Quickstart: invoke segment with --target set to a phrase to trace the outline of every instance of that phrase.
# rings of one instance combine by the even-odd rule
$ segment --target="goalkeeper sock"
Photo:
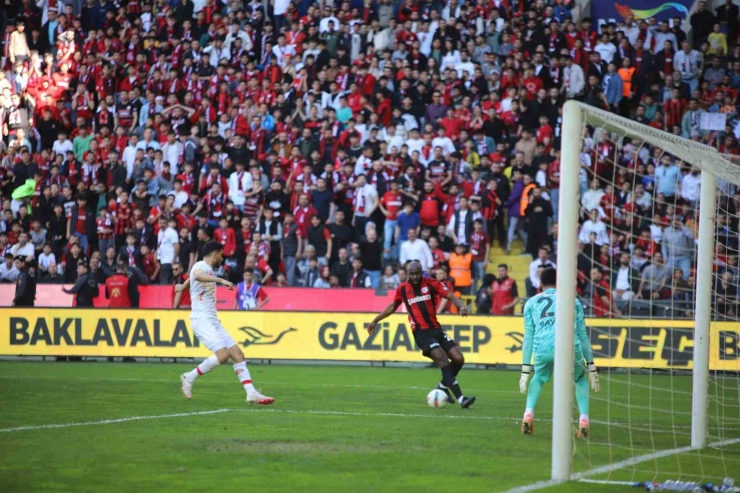
[[[525,409],[524,416],[525,417],[529,415],[533,418],[534,418],[534,409],[528,407]]]
[[[455,397],[459,400],[463,396],[462,392],[458,383],[454,377],[451,365],[447,364],[441,368],[442,376],[442,382],[445,386],[451,390]]]
[[[579,422],[584,420],[588,422],[589,422],[589,418],[588,414],[580,414],[579,421]]]
[[[186,374],[186,379],[190,382],[192,382],[199,376],[209,372],[216,368],[220,365],[218,358],[214,355],[207,358],[200,364],[195,368]]]
[[[526,408],[534,410],[535,409],[541,392],[543,387],[543,383],[536,373],[532,379],[527,393]]]
[[[578,405],[579,411],[582,415],[588,415],[589,411],[589,382],[585,371],[575,383],[576,391],[576,400]]]

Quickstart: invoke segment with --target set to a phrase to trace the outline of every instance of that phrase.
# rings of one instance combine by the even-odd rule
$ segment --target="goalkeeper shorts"
[[[555,355],[551,353],[547,354],[535,354],[534,359],[535,375],[543,382],[547,382],[551,379],[554,369],[554,363]],[[574,381],[578,381],[582,377],[586,370],[583,356],[581,352],[577,351],[574,356]]]

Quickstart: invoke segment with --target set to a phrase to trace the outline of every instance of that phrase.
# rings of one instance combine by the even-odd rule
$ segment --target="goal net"
[[[579,192],[561,195],[557,243],[558,286],[556,359],[553,418],[553,479],[620,483],[681,481],[681,488],[692,482],[721,484],[726,477],[740,478],[740,326],[739,283],[740,159],[725,153],[725,131],[699,132],[690,140],[572,101],[565,104],[561,162],[561,189]],[[573,339],[573,306],[576,295],[584,305],[596,364],[600,368],[601,394],[590,393],[591,435],[588,440],[575,440],[576,413],[572,377]]]

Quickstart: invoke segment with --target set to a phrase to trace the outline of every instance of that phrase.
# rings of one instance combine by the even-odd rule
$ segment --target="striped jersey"
[[[555,354],[555,340],[556,328],[555,323],[556,289],[548,289],[543,292],[529,299],[524,308],[523,364],[530,365],[532,353],[537,354]],[[575,299],[575,336],[574,344],[576,354],[582,354],[589,362],[593,360],[593,354],[586,328],[584,312],[580,301]]]
[[[423,277],[418,285],[414,285],[409,281],[403,283],[397,288],[394,300],[396,307],[403,303],[406,308],[411,326],[412,331],[432,329],[442,329],[436,317],[437,302],[437,298],[445,298],[450,291],[444,284],[434,279]]]

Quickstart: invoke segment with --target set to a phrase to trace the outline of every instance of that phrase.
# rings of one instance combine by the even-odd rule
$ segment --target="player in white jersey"
[[[191,296],[191,324],[193,331],[203,345],[213,352],[214,356],[209,357],[191,371],[181,375],[182,391],[186,398],[192,398],[192,387],[196,378],[214,369],[228,360],[232,359],[234,372],[246,391],[248,403],[267,405],[274,403],[274,399],[263,395],[254,388],[242,351],[218,319],[216,307],[216,288],[219,283],[233,291],[233,283],[214,276],[213,269],[223,262],[223,247],[219,242],[209,241],[203,247],[203,260],[194,264],[190,271],[189,279],[184,283],[176,286],[176,291],[180,292],[189,288]]]

